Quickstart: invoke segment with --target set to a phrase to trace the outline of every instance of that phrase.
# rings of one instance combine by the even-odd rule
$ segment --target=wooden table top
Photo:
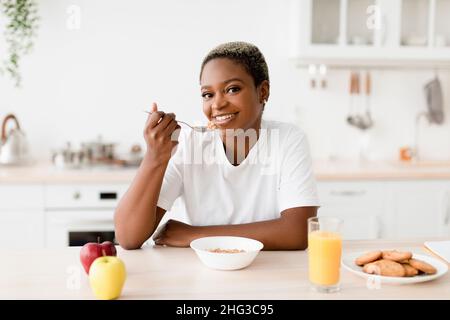
[[[261,251],[251,265],[245,269],[234,271],[220,271],[209,269],[203,265],[192,249],[149,246],[139,250],[128,251],[118,248],[118,255],[125,263],[127,270],[127,279],[120,299],[247,299],[251,300],[258,299],[395,299],[450,299],[450,272],[435,280],[427,282],[407,285],[395,285],[381,284],[379,288],[368,286],[366,279],[341,268],[341,292],[329,294],[317,293],[311,289],[308,279],[308,266],[307,251]],[[91,290],[88,279],[79,261],[79,246],[70,248],[33,250],[1,250],[2,262],[0,266],[0,299],[95,299]],[[416,253],[433,255],[424,248],[423,240],[396,240],[344,241],[343,254],[374,249],[406,249]]]

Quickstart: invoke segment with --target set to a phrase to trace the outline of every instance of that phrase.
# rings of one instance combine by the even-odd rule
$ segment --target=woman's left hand
[[[156,245],[164,245],[178,247],[189,247],[191,241],[199,237],[195,231],[195,227],[188,224],[183,223],[179,221],[170,219],[154,233],[153,239]]]

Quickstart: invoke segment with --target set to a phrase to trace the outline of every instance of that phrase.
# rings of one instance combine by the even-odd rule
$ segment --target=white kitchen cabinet
[[[450,218],[450,181],[441,181],[437,180],[429,181],[420,181],[406,182],[408,181],[392,182],[388,183],[389,193],[389,202],[390,206],[389,210],[395,219],[392,224],[392,237],[397,238],[432,237],[450,236],[449,230]]]
[[[129,184],[95,184],[34,184],[30,185],[22,184],[0,184],[0,248],[28,248],[61,247],[67,246],[70,242],[77,243],[79,237],[86,236],[82,233],[95,233],[110,234],[114,232],[114,225],[113,220],[114,210],[120,198],[127,189]]]
[[[298,65],[317,64],[348,67],[359,66],[374,66],[389,67],[402,65],[410,67],[425,66],[429,67],[450,66],[450,22],[448,15],[450,8],[450,0],[291,0],[290,27],[291,36],[290,55]]]
[[[18,249],[39,248],[44,248],[44,215],[43,210],[0,210],[0,248],[14,248]]]
[[[102,238],[102,234],[107,235],[114,232],[114,210],[109,210],[101,209],[91,210],[81,207],[77,210],[49,210],[45,212],[45,225],[46,229],[45,240],[45,246],[48,248],[59,248],[66,247],[70,245],[75,246],[79,246],[83,245],[87,242],[96,242],[96,236],[100,237],[99,242],[114,240],[107,238]]]
[[[331,182],[318,182],[318,189],[321,206],[318,212],[318,216],[334,216],[343,219],[343,238],[347,240],[360,239],[376,239],[384,236],[384,229],[387,222],[386,211],[385,191],[381,183],[369,181],[360,181],[356,182],[342,181],[335,181]]]
[[[40,248],[44,247],[44,204],[43,187],[39,185],[0,185],[0,248]]]
[[[425,237],[450,237],[450,180],[418,180],[318,180],[318,189],[321,205],[318,216],[336,216],[344,219],[343,234],[345,239],[405,238]],[[127,188],[129,184],[52,184],[48,185],[0,184],[0,247],[15,248],[41,248],[45,246],[57,247],[66,246],[71,232],[98,231],[113,232],[113,213],[118,201]],[[182,209],[173,209],[174,213],[181,213]],[[166,220],[171,217],[168,213]]]
[[[450,237],[450,181],[447,181],[444,186],[444,190],[440,196],[439,203],[439,209],[438,207],[440,225],[439,230],[440,235],[444,237]]]
[[[393,239],[425,237],[450,237],[450,180],[405,180],[399,181],[391,180],[385,181],[367,180],[365,181],[319,181],[318,188],[321,205],[318,216],[336,216],[344,219],[344,226],[343,235],[345,239],[362,239],[389,238]]]
[[[45,222],[46,232],[45,241],[46,247],[52,248],[83,245],[87,242],[98,241],[114,241],[114,211],[120,199],[129,187],[129,184],[51,184],[45,186]]]
[[[119,200],[129,187],[129,184],[70,184],[68,185],[62,184],[45,185],[45,206],[46,210],[62,209],[99,208],[114,209],[118,203]]]
[[[12,184],[4,185],[0,184],[0,210],[9,209],[17,210],[24,209],[42,209],[44,205],[43,189],[42,185]]]

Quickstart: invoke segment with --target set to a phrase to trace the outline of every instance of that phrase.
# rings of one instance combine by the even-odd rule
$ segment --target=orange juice
[[[312,283],[325,286],[338,284],[340,277],[340,266],[342,246],[342,241],[341,237],[338,233],[322,231],[313,231],[308,234],[308,246],[309,268],[309,278]]]

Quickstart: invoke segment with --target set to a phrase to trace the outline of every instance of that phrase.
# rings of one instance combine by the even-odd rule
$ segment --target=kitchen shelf
[[[436,2],[435,19],[435,23],[434,27],[435,33],[434,43],[435,47],[443,47],[450,48],[450,27],[449,23],[450,7],[450,0],[437,0]]]
[[[435,10],[430,6],[434,1],[426,0],[402,0],[401,5],[401,35],[400,44],[401,46],[416,47],[425,47],[432,44],[433,42],[430,38],[434,32],[428,29],[432,27],[430,10]]]
[[[317,0],[312,3],[312,6],[311,42],[314,44],[334,44],[339,43],[339,36],[340,16],[339,12],[340,8],[338,1]]]
[[[450,0],[291,0],[291,38],[290,57],[298,68],[312,64],[324,64],[331,68],[346,68],[359,67],[382,68],[411,68],[446,69],[450,68],[450,20],[447,15],[450,10]]]
[[[374,38],[375,34],[373,30],[367,28],[367,8],[375,4],[376,1],[372,0],[347,0],[347,8],[344,7],[342,10],[346,9],[346,28],[345,41],[347,45],[351,46],[370,45],[374,45]]]
[[[408,69],[450,69],[450,50],[446,49],[424,49],[411,47],[393,48],[376,48],[365,46],[353,46],[351,50],[345,48],[326,45],[310,47],[303,53],[302,57],[295,57],[291,59],[297,67],[305,67],[311,64],[324,64],[331,68],[342,68],[365,67],[376,69],[391,69],[395,68]],[[328,54],[330,50],[334,53],[332,55]]]

